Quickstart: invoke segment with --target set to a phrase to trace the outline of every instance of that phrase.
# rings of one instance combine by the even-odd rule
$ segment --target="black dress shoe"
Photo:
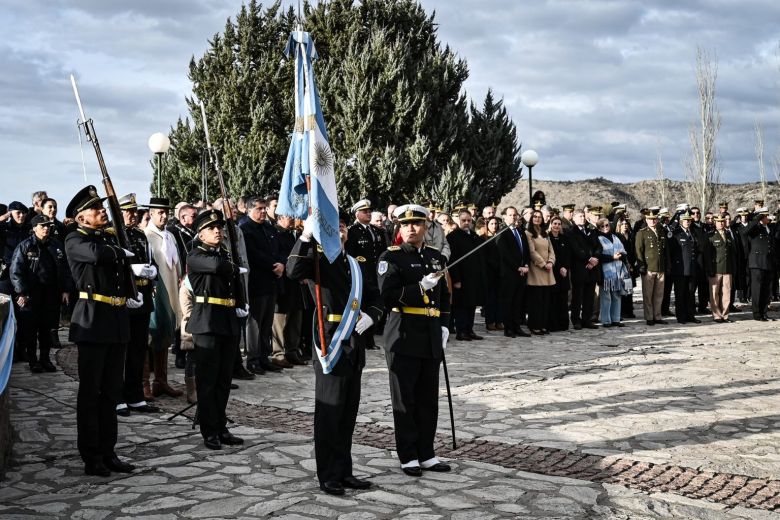
[[[655,320],[655,324],[659,324],[664,325],[668,324],[668,322],[662,319],[663,320]]]
[[[214,450],[219,450],[222,448],[222,444],[218,435],[209,435],[204,441],[204,445],[208,448]]]
[[[698,324],[702,323],[700,319],[695,318],[687,321]]]
[[[84,472],[86,475],[106,477],[110,476],[110,471],[104,464],[100,463],[86,463],[84,468]]]
[[[517,336],[522,337],[531,337],[531,335],[521,329],[518,329],[515,333]]]
[[[219,439],[223,445],[241,445],[245,442],[243,439],[234,435],[227,430],[219,435]]]
[[[654,326],[656,322],[653,320],[647,320],[647,322],[646,322],[648,326]]]
[[[38,362],[37,361],[35,362],[31,362],[29,365],[30,372],[35,373],[43,373],[44,369],[42,365]]]
[[[286,360],[293,365],[307,365],[306,361],[303,360],[301,356],[298,352],[292,352],[285,354]]]
[[[422,469],[418,466],[413,466],[409,467],[406,467],[402,468],[403,472],[407,475],[415,477],[419,477],[422,476]]]
[[[239,365],[233,372],[232,378],[240,380],[253,380],[255,377],[255,375],[246,369],[243,365]]]
[[[267,372],[280,372],[283,370],[282,367],[274,365],[270,361],[261,359],[258,363],[259,366]]]
[[[136,469],[134,465],[122,461],[114,454],[113,456],[104,458],[103,462],[106,468],[112,471],[122,473],[131,473],[135,469]]]
[[[117,409],[116,412],[118,416],[127,417],[131,415],[131,410],[126,406],[123,408]]]
[[[582,324],[580,323],[574,323],[573,326],[574,330],[581,330],[582,328]]]
[[[265,369],[257,364],[247,364],[247,370],[253,374],[260,375],[262,375],[266,373]]]
[[[159,407],[152,405],[148,404],[148,403],[140,406],[136,406],[128,405],[128,409],[134,412],[143,413],[154,413],[162,411]]]
[[[44,371],[52,373],[57,371],[56,367],[53,364],[49,359],[45,359],[40,361],[40,365],[42,366]]]
[[[584,328],[591,329],[596,329],[600,328],[595,324],[591,322],[586,322],[582,324],[583,329]]]
[[[240,388],[238,387],[240,386],[234,383],[231,383],[230,385],[230,389],[233,390]]]
[[[342,479],[341,483],[344,488],[359,489],[366,489],[370,488],[372,484],[368,481],[359,479],[353,476],[349,476]]]
[[[468,333],[468,336],[473,340],[481,340],[485,339],[483,337],[476,334],[472,331]]]
[[[627,326],[623,323],[621,322],[617,322],[612,324],[614,325],[612,326],[620,327],[622,327],[620,328]]]
[[[513,331],[506,329],[504,331],[504,336],[507,337],[511,338],[515,338],[517,337],[515,333]]]
[[[345,491],[344,486],[340,482],[334,481],[328,481],[320,483],[320,489],[328,494],[333,495],[344,495]]]
[[[429,467],[423,468],[422,467],[423,471],[444,472],[448,472],[451,470],[451,466],[447,464],[439,462],[439,463]]]
[[[472,338],[469,336],[465,334],[461,333],[457,333],[455,339],[459,341],[472,341]]]

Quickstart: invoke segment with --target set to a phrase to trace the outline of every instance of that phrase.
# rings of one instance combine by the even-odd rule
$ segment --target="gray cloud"
[[[697,113],[694,61],[697,44],[715,53],[719,63],[718,101],[723,121],[718,143],[726,181],[739,182],[757,180],[753,130],[756,119],[763,123],[767,158],[780,147],[780,75],[778,54],[780,5],[773,1],[748,0],[739,2],[706,0],[684,2],[592,0],[588,1],[422,0],[429,13],[435,9],[440,38],[469,63],[468,93],[480,105],[488,88],[504,99],[525,148],[536,148],[541,158],[535,177],[573,179],[601,175],[618,181],[654,177],[656,149],[661,146],[668,175],[679,179],[689,149],[688,130]],[[146,138],[155,131],[165,131],[181,115],[186,115],[185,97],[191,91],[187,73],[190,56],[201,56],[209,41],[240,8],[240,0],[187,0],[111,2],[100,0],[6,0],[0,27],[6,37],[0,47],[0,144],[4,161],[0,171],[0,199],[27,198],[30,192],[46,185],[58,197],[66,200],[83,180],[75,128],[77,113],[68,82],[68,73],[76,73],[88,113],[93,118],[118,191],[147,194],[151,176]],[[92,150],[85,148],[90,183],[99,181]]]

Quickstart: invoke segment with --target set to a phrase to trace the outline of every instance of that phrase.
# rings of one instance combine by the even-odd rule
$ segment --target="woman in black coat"
[[[550,301],[550,313],[548,325],[548,330],[552,332],[568,330],[569,326],[568,296],[571,285],[570,279],[571,257],[571,247],[566,236],[563,232],[562,221],[560,217],[554,215],[549,222],[549,231],[548,235],[554,251],[556,260],[553,269],[556,283],[552,290]]]
[[[485,266],[486,288],[485,300],[482,309],[485,320],[487,330],[492,331],[503,330],[503,325],[499,306],[500,290],[500,266],[499,251],[495,240],[491,240],[499,230],[500,226],[500,219],[497,217],[492,217],[486,220],[485,233],[483,237],[485,241],[490,241],[487,245],[485,245],[482,251]]]
[[[627,253],[626,263],[632,278],[633,286],[636,287],[638,275],[638,270],[636,264],[636,256],[634,234],[628,221],[624,219],[619,219],[616,224],[615,230],[615,234],[621,242]],[[636,318],[633,309],[633,294],[622,296],[621,309],[621,318]]]

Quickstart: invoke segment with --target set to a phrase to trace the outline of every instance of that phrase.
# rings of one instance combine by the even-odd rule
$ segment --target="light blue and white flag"
[[[0,323],[0,395],[4,392],[8,382],[12,368],[14,344],[16,335],[16,323],[12,301],[11,303],[10,299],[7,303],[9,311],[4,323]]]
[[[295,31],[290,34],[285,52],[288,57],[295,52],[295,127],[293,131],[279,198],[277,213],[306,219],[310,205],[315,221],[313,232],[314,238],[321,246],[329,262],[334,262],[341,250],[339,233],[338,206],[333,154],[328,143],[328,136],[323,116],[312,64],[318,57],[313,41],[307,32]],[[307,193],[306,176],[310,177],[311,192]]]

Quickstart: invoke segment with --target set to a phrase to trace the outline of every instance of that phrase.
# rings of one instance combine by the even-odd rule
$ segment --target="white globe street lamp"
[[[160,132],[158,132],[151,135],[148,140],[148,148],[156,155],[157,161],[157,196],[162,197],[161,187],[162,167],[162,156],[169,150],[170,144],[170,140],[167,135]]]
[[[532,183],[532,169],[538,162],[538,154],[533,150],[527,150],[521,154],[521,160],[522,164],[528,168],[529,176],[528,174],[529,190],[529,207],[533,207],[533,203],[532,196],[533,198]]]

